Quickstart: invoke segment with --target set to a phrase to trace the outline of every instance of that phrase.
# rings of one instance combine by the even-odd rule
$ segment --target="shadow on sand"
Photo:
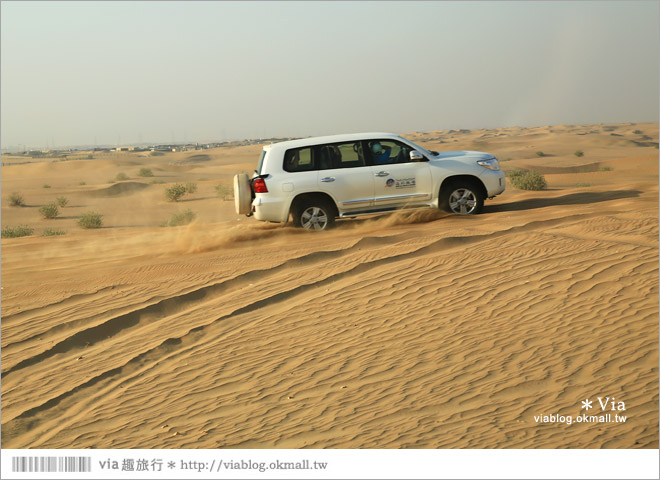
[[[493,205],[484,205],[484,213],[521,211],[561,205],[581,205],[592,204],[614,200],[639,197],[642,192],[637,190],[621,190],[623,191],[600,192],[585,192],[575,193],[553,198],[546,198],[528,199],[506,203]]]

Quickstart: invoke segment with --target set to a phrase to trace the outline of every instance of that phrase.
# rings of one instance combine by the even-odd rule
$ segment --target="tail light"
[[[268,190],[264,179],[258,177],[253,180],[252,184],[252,188],[254,193],[268,193]]]

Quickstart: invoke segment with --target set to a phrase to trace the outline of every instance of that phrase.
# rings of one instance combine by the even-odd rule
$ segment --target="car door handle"
[[[324,177],[326,178],[322,178],[321,181],[322,182],[328,183],[329,182],[334,182],[335,180],[335,178],[333,177]]]
[[[388,176],[390,175],[389,172],[381,171],[377,173],[374,175],[380,177]]]

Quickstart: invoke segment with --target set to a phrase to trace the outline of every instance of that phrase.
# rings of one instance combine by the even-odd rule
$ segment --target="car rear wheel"
[[[334,226],[336,213],[333,205],[326,201],[321,199],[314,200],[306,200],[298,204],[293,210],[293,223],[297,227],[309,230],[320,231],[329,229]]]
[[[479,214],[483,208],[484,198],[482,191],[475,185],[469,182],[462,181],[453,184],[448,188],[444,188],[441,193],[440,204],[441,208],[449,213],[464,215],[470,215]]]
[[[251,209],[252,193],[250,186],[249,179],[247,174],[238,174],[234,176],[234,193],[235,207],[237,214],[242,215],[249,214]]]

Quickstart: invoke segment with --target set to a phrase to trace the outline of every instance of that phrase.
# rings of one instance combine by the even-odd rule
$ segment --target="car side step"
[[[359,211],[344,212],[339,214],[339,218],[352,218],[362,216],[373,215],[390,212],[398,210],[416,209],[433,207],[433,204],[414,204],[416,205],[411,205],[391,207],[383,207],[374,209]]]

